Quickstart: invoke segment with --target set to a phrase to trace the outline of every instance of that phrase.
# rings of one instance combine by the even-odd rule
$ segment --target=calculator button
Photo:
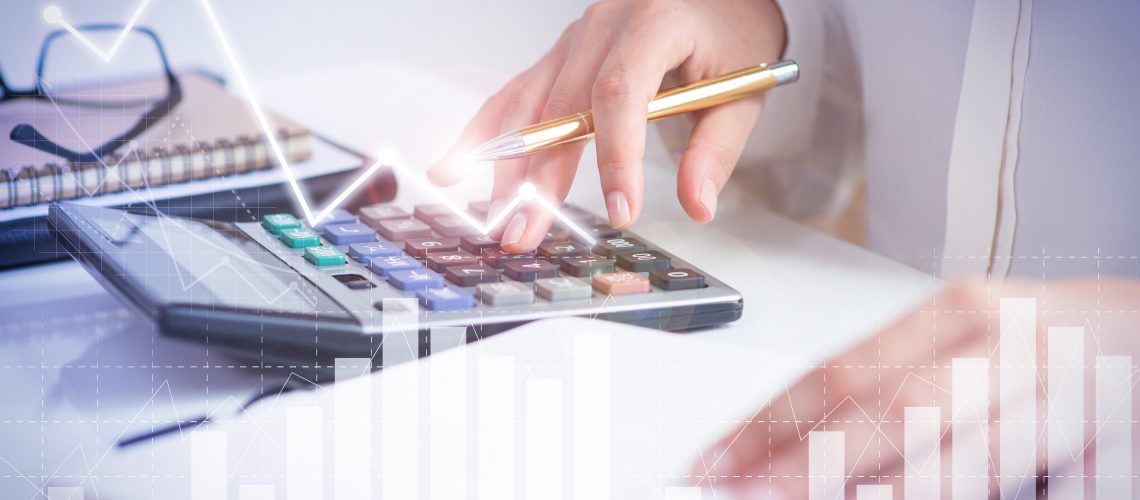
[[[421,258],[426,257],[428,252],[447,252],[456,251],[459,246],[459,238],[446,238],[430,237],[426,238],[409,239],[404,242],[404,251],[415,257]]]
[[[520,305],[527,305],[533,303],[534,299],[534,291],[530,286],[515,282],[498,282],[496,283],[486,283],[477,285],[477,294],[482,301],[493,306]]]
[[[376,241],[376,233],[372,228],[364,224],[358,223],[350,223],[352,224],[330,225],[325,226],[324,231],[325,237],[331,241],[334,245],[347,245],[352,243],[356,243]]]
[[[657,269],[650,272],[649,277],[652,284],[662,289],[667,290],[699,289],[705,287],[705,280],[704,276],[690,269],[682,268],[668,268],[666,269]]]
[[[533,259],[535,260],[522,260],[506,262],[503,268],[506,275],[515,280],[527,282],[535,281],[537,279],[554,277],[558,276],[558,266],[544,260]]]
[[[377,229],[384,238],[390,241],[402,241],[407,239],[431,237],[431,228],[426,224],[418,220],[412,219],[389,219],[380,221],[377,226]]]
[[[593,287],[603,294],[612,295],[622,295],[646,293],[650,291],[650,282],[640,274],[633,272],[615,272],[595,275],[592,280]]]
[[[373,227],[378,229],[381,221],[396,219],[405,219],[409,217],[406,211],[399,207],[394,205],[384,204],[378,204],[363,207],[359,211],[361,221]]]
[[[454,237],[478,234],[480,232],[465,220],[457,215],[438,216],[430,223],[435,231],[444,236]]]
[[[577,205],[569,204],[564,204],[560,207],[560,211],[568,218],[578,221],[591,221],[595,218],[593,215]]]
[[[325,266],[344,265],[346,261],[345,255],[335,248],[326,246],[314,246],[305,248],[304,258],[311,263],[317,266]]]
[[[460,249],[459,251],[443,252],[433,252],[427,255],[427,263],[428,267],[434,270],[439,271],[451,266],[466,266],[477,265],[481,262],[478,257]]]
[[[355,216],[343,209],[337,209],[330,211],[328,215],[316,224],[314,228],[322,231],[325,226],[337,224],[349,224],[358,222]]]
[[[423,204],[414,206],[414,217],[426,223],[431,223],[438,217],[450,215],[454,215],[454,212],[446,206],[441,204]]]
[[[646,245],[636,238],[626,237],[620,237],[601,240],[595,248],[595,252],[607,257],[613,257],[620,253],[631,252],[643,252],[647,250]]]
[[[337,274],[332,277],[350,289],[359,290],[366,290],[376,287],[368,278],[358,274]]]
[[[263,217],[262,226],[274,235],[278,234],[284,229],[301,228],[301,223],[293,215],[285,213],[277,213],[275,214],[268,214]]]
[[[581,243],[569,241],[564,241],[560,242],[543,243],[538,248],[538,253],[544,257],[555,258],[559,258],[590,255],[590,248],[586,245]]]
[[[490,201],[484,201],[473,201],[468,204],[468,210],[479,219],[486,219],[489,213]]]
[[[369,269],[381,277],[387,277],[392,271],[415,269],[421,268],[422,264],[418,261],[401,253],[398,255],[373,258],[369,259]]]
[[[465,250],[473,254],[478,255],[482,254],[485,250],[499,247],[499,241],[488,235],[473,235],[469,236],[465,236],[461,238],[461,247]]]
[[[299,249],[319,245],[320,243],[319,236],[310,230],[302,228],[292,228],[281,230],[279,237],[281,241],[291,248]]]
[[[392,271],[388,274],[387,278],[390,284],[401,290],[407,291],[412,290],[418,290],[426,288],[438,288],[443,286],[443,278],[435,272],[425,269],[412,269],[408,270],[402,270]]]
[[[563,272],[572,276],[581,277],[588,277],[596,274],[613,272],[615,268],[615,260],[597,255],[587,255],[589,256],[565,258],[561,260],[560,267]]]
[[[590,284],[583,280],[572,277],[555,277],[553,278],[538,279],[535,283],[538,295],[552,301],[557,301],[583,299],[592,297],[592,290]]]
[[[491,248],[484,251],[481,256],[485,263],[499,269],[503,269],[504,265],[509,262],[524,260],[533,260],[536,256],[536,252],[530,252],[519,254],[508,252],[500,248]]]
[[[499,282],[501,271],[489,266],[475,265],[450,266],[444,269],[444,276],[450,281],[460,286],[474,286],[481,283]]]
[[[557,226],[552,226],[543,239],[543,243],[560,242],[568,241],[570,238],[570,231],[568,228],[561,225],[555,225]]]
[[[400,255],[401,251],[398,246],[389,242],[377,242],[353,243],[349,245],[348,255],[358,262],[367,262],[368,258]]]
[[[416,293],[421,305],[432,311],[442,311],[464,309],[474,307],[474,299],[473,295],[466,291],[461,289],[450,287],[442,287],[440,288],[430,288],[421,290]]]
[[[657,251],[646,251],[644,252],[635,252],[619,253],[617,256],[617,263],[620,267],[636,272],[648,272],[657,269],[667,269],[670,265],[670,258]]]
[[[620,231],[612,228],[607,225],[592,225],[583,228],[585,232],[592,236],[597,241],[614,238],[619,238],[623,235]],[[581,240],[581,236],[575,233],[573,238]]]

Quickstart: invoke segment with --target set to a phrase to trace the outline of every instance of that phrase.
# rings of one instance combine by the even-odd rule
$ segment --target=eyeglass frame
[[[30,124],[18,124],[10,131],[9,138],[18,143],[61,157],[72,163],[95,163],[118,150],[124,144],[137,137],[157,122],[167,116],[170,112],[182,99],[182,89],[178,78],[172,70],[162,44],[154,31],[144,27],[132,27],[130,31],[140,33],[150,38],[154,43],[163,66],[163,71],[167,81],[167,94],[153,105],[127,130],[85,153],[76,152],[62,146],[46,138]],[[20,98],[43,99],[54,99],[45,87],[43,74],[48,48],[55,39],[70,33],[65,30],[55,30],[46,36],[41,47],[36,69],[36,80],[35,87],[30,89],[15,89],[9,86],[0,72],[0,88],[4,93],[0,98],[0,102]],[[79,31],[102,31],[125,30],[126,26],[119,24],[92,24],[75,27]],[[82,105],[82,103],[67,103],[75,105]]]

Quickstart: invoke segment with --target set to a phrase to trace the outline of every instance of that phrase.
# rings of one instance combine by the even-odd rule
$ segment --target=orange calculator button
[[[647,293],[650,291],[650,282],[640,274],[632,272],[614,272],[612,273],[603,273],[594,275],[592,279],[593,287],[601,293],[609,295],[621,295]]]

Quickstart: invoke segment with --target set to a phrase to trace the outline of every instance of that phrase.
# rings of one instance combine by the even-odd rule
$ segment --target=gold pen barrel
[[[648,104],[647,121],[651,122],[663,118],[711,107],[758,93],[782,84],[797,81],[799,73],[798,65],[793,61],[782,61],[771,65],[765,64],[740,70],[735,72],[662,91]],[[509,135],[520,138],[525,145],[525,152],[499,157],[504,158],[528,155],[554,147],[590,139],[594,134],[592,113],[588,111],[536,124],[520,129]]]

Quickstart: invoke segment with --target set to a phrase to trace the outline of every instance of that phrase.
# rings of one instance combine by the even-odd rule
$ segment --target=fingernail
[[[706,178],[702,182],[699,194],[698,201],[708,211],[710,220],[715,217],[718,199],[718,193],[716,185],[711,180]]]
[[[625,226],[630,221],[630,215],[627,197],[621,191],[615,191],[608,194],[606,198],[607,208],[611,226],[615,228],[619,228]]]
[[[526,216],[522,213],[516,213],[511,219],[504,232],[501,241],[501,245],[511,245],[517,243],[521,238],[526,227]]]

